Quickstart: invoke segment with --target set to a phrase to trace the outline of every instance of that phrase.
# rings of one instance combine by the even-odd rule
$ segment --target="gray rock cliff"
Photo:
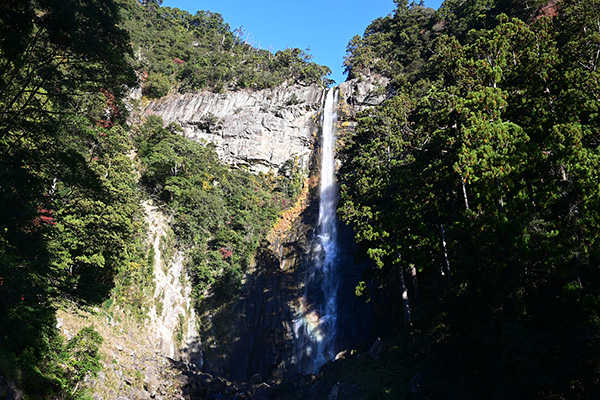
[[[323,89],[313,85],[308,87],[296,86],[282,87],[260,91],[243,91],[222,93],[202,92],[170,95],[149,104],[144,113],[160,115],[166,123],[177,122],[183,127],[185,136],[196,141],[204,140],[214,144],[219,155],[226,163],[233,165],[247,165],[251,172],[265,172],[278,169],[285,161],[293,157],[298,158],[302,166],[306,168],[310,154],[312,137],[317,131],[317,116],[321,105]]]
[[[342,94],[342,98],[355,112],[360,111],[366,108],[379,105],[385,101],[390,95],[388,87],[389,79],[378,75],[374,75],[367,77],[363,77],[344,82],[338,86]]]
[[[309,86],[292,85],[258,91],[243,91],[220,93],[205,92],[178,94],[173,94],[151,102],[144,110],[144,114],[158,114],[167,123],[176,122],[183,127],[185,136],[196,141],[205,141],[214,144],[217,152],[223,161],[231,165],[245,165],[253,172],[277,171],[289,158],[296,158],[301,166],[306,170],[313,147],[313,141],[318,132],[319,114],[323,99],[323,89],[315,85]],[[374,76],[345,82],[340,85],[342,107],[347,108],[347,115],[353,115],[362,109],[379,104],[386,99],[387,93],[385,89],[388,81],[383,78]]]

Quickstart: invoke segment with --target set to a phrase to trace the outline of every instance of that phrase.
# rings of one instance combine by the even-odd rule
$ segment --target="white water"
[[[322,148],[319,217],[317,229],[318,235],[313,251],[316,255],[314,265],[310,267],[307,275],[306,294],[300,299],[299,316],[294,322],[294,330],[301,347],[300,362],[300,368],[303,372],[314,373],[326,362],[335,359],[335,348],[337,313],[337,291],[338,287],[337,270],[338,249],[337,238],[337,225],[336,208],[338,197],[338,188],[335,179],[335,151],[338,95],[336,89],[330,89],[327,93],[323,109],[322,130]]]

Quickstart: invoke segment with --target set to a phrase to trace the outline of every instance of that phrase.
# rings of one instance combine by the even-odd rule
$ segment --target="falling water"
[[[322,130],[322,148],[319,215],[317,230],[318,235],[313,248],[315,262],[308,270],[305,295],[300,299],[300,306],[299,315],[295,322],[295,329],[296,337],[300,343],[300,368],[303,372],[316,373],[321,365],[335,357],[335,347],[337,312],[337,297],[338,281],[336,272],[338,255],[336,206],[338,198],[338,190],[335,178],[335,163],[334,156],[335,152],[337,113],[337,93],[336,89],[329,89],[327,93],[323,109]]]

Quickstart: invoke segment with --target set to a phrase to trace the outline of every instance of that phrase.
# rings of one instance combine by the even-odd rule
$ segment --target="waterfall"
[[[322,364],[335,358],[336,347],[338,278],[337,273],[338,255],[336,206],[338,199],[338,188],[335,179],[335,152],[338,94],[336,89],[329,89],[323,106],[322,129],[322,148],[318,226],[316,239],[313,245],[313,261],[307,272],[305,292],[299,303],[298,315],[294,323],[294,330],[299,348],[298,360],[301,372],[316,373]]]

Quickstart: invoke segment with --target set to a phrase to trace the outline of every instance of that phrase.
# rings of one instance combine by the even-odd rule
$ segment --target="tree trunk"
[[[409,297],[408,292],[406,285],[403,268],[398,264],[398,272],[399,274],[402,297],[402,305],[404,317],[404,321],[407,326],[412,326],[411,319],[411,314]]]
[[[418,302],[419,298],[418,282],[417,275],[417,271],[415,265],[411,263],[410,266],[410,270],[412,282],[413,294],[413,299]]]
[[[462,188],[463,192],[464,199],[466,210],[469,210],[469,206],[467,194],[466,187],[466,179],[461,177]]]
[[[444,252],[445,262],[442,268],[441,274],[445,277],[448,283],[451,284],[451,278],[450,267],[447,249],[445,234],[445,232],[443,224],[441,224],[442,243]]]

